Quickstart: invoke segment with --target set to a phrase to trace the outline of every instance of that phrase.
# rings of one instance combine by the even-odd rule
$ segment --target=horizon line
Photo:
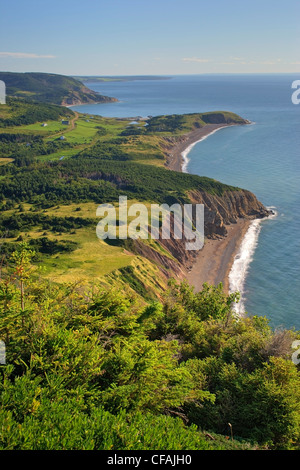
[[[102,75],[104,74],[79,74],[51,72],[32,71],[20,72],[13,71],[7,70],[1,70],[0,73],[17,73],[21,74],[32,73],[48,74],[69,76],[74,77],[101,77],[105,78],[114,77],[143,77],[147,76],[152,77],[156,77],[181,76],[186,76],[211,75],[292,75],[290,74],[300,75],[300,71],[298,72],[293,71],[285,72],[211,72],[189,73],[171,73],[167,74],[163,73],[151,74],[147,73],[139,74],[134,73],[130,74],[117,74],[119,75],[108,74]]]

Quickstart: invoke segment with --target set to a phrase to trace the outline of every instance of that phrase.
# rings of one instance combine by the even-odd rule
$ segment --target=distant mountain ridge
[[[118,101],[115,98],[104,96],[88,88],[81,82],[74,78],[56,74],[31,72],[27,73],[0,72],[0,80],[4,81],[6,85],[6,92],[7,96],[18,97],[22,97],[31,100],[47,103],[69,106],[82,104],[111,102]]]

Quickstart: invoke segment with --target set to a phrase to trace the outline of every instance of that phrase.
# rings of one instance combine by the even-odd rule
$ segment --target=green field
[[[210,180],[165,170],[165,138],[182,135],[197,126],[203,126],[211,114],[162,116],[151,119],[145,128],[143,120],[139,125],[131,125],[131,119],[104,118],[100,116],[76,113],[61,107],[29,103],[11,99],[8,104],[0,108],[0,149],[3,155],[0,161],[0,166],[3,170],[0,179],[4,189],[2,197],[2,228],[5,235],[4,225],[10,227],[6,240],[13,245],[18,239],[37,240],[47,239],[52,248],[44,248],[39,257],[46,276],[60,282],[68,282],[75,279],[93,279],[107,276],[129,266],[134,266],[138,257],[125,247],[99,241],[95,232],[98,221],[96,217],[97,204],[108,201],[117,202],[119,194],[125,193],[132,202],[142,201],[148,205],[151,201],[161,202],[170,198],[181,201],[188,200],[187,192],[190,187],[202,184],[208,191],[223,191],[225,186]],[[144,241],[152,250],[171,258],[170,254],[158,244],[148,241]],[[86,227],[74,222],[68,227],[70,216],[88,221]],[[121,183],[126,181],[123,192],[114,181],[114,172]],[[221,118],[241,120],[230,113],[222,113]],[[156,266],[143,259],[148,271],[157,270]],[[62,120],[68,119],[70,125],[63,125]],[[64,251],[65,246],[69,246],[69,252]],[[103,173],[108,176],[99,177]],[[55,119],[48,118],[55,115]]]

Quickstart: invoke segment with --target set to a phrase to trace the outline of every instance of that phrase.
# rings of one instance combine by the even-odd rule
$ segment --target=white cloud
[[[183,58],[182,60],[186,62],[190,62],[205,63],[212,62],[212,60],[210,59],[205,59],[194,57],[190,57],[192,58]]]
[[[267,65],[275,65],[281,62],[281,59],[277,59],[273,60],[271,59],[272,60],[267,60],[260,62],[260,64]]]
[[[0,52],[0,58],[6,58],[25,59],[38,59],[42,58],[49,59],[55,58],[55,56],[51,55],[41,55],[33,53],[13,52]]]

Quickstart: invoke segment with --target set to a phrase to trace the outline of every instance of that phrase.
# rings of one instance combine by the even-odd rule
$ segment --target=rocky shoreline
[[[101,104],[105,103],[118,102],[119,100],[115,98],[103,96],[104,95],[100,95],[101,97],[101,101],[99,98],[99,101],[92,99],[88,99],[85,101],[83,101],[79,98],[73,97],[69,99],[65,99],[61,104],[62,106],[67,107],[78,106],[90,104]]]

